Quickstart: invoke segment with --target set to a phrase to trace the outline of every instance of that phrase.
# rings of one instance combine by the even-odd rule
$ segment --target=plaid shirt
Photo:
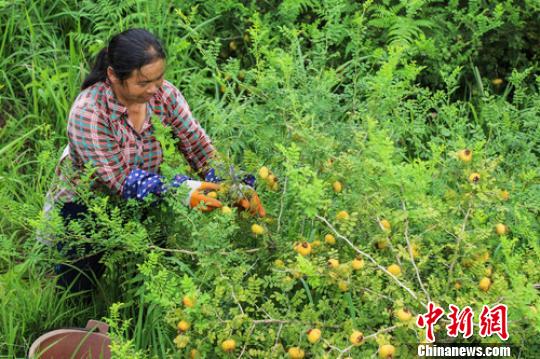
[[[67,129],[69,144],[68,149],[56,169],[57,182],[49,192],[47,196],[49,200],[65,202],[74,200],[76,196],[72,186],[77,186],[78,181],[77,176],[70,176],[70,181],[62,171],[63,161],[69,158],[76,173],[84,168],[85,162],[91,162],[96,168],[94,175],[96,182],[108,188],[112,194],[117,194],[129,198],[124,192],[126,180],[132,171],[145,171],[151,174],[159,174],[162,161],[162,150],[159,142],[153,135],[154,131],[150,115],[156,115],[167,126],[172,126],[173,134],[180,140],[178,146],[192,168],[202,175],[208,170],[207,163],[214,153],[215,149],[205,131],[193,117],[186,101],[179,90],[166,80],[158,91],[147,103],[147,113],[141,132],[136,132],[128,120],[126,107],[116,100],[110,82],[106,80],[95,84],[82,91],[76,99],[70,111]],[[45,212],[52,207],[53,203],[46,203]]]

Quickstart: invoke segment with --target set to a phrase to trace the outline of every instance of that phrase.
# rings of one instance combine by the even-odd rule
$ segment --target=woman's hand
[[[216,183],[196,181],[197,180],[186,180],[183,184],[188,186],[191,189],[186,200],[186,206],[188,203],[190,208],[194,208],[198,206],[202,201],[204,205],[199,209],[204,212],[209,212],[217,208],[222,207],[222,203],[218,200],[210,197],[201,192],[206,190],[215,191],[219,190],[220,185]]]
[[[257,214],[261,217],[265,217],[266,213],[265,209],[263,207],[259,197],[255,190],[248,191],[248,198],[244,197],[239,200],[235,203],[240,209],[249,210],[252,215],[257,215]]]

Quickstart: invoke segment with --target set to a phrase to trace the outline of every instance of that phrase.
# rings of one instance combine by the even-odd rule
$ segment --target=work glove
[[[263,218],[267,213],[263,207],[259,197],[254,188],[255,186],[255,176],[251,174],[243,176],[241,184],[235,185],[230,189],[233,191],[237,191],[237,196],[241,198],[235,204],[240,210],[249,210],[252,215],[258,215]],[[216,183],[223,181],[223,179],[215,175],[215,168],[210,168],[205,176],[205,181]],[[230,171],[234,171],[233,167]]]
[[[123,197],[127,199],[132,198],[139,200],[143,200],[148,194],[153,193],[157,195],[161,195],[167,191],[171,187],[178,187],[184,185],[188,186],[190,191],[186,197],[182,200],[183,204],[192,208],[197,207],[201,201],[207,206],[200,209],[206,213],[222,206],[221,202],[216,199],[207,196],[200,191],[209,190],[218,190],[220,185],[216,183],[203,182],[194,180],[187,176],[183,175],[176,175],[172,181],[168,184],[163,183],[164,177],[159,175],[155,174],[139,169],[133,169],[127,177],[123,187]]]

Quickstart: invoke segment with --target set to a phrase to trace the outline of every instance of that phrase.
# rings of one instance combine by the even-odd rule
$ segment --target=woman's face
[[[149,101],[161,86],[163,82],[165,69],[165,62],[162,58],[143,66],[139,69],[132,72],[131,76],[122,82],[114,75],[114,71],[109,67],[108,72],[109,78],[113,86],[113,89],[117,97],[126,105],[141,103],[145,103]]]

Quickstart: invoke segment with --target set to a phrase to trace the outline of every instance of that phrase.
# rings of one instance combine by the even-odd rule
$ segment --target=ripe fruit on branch
[[[470,162],[472,159],[472,151],[469,149],[464,149],[459,151],[458,152],[458,156],[460,160],[466,163]]]
[[[395,347],[393,345],[389,344],[385,344],[379,347],[379,357],[382,359],[392,359],[394,356],[395,351]]]
[[[395,264],[391,264],[391,265],[387,267],[388,272],[389,272],[395,276],[399,276],[401,273],[401,269],[399,265]]]
[[[305,241],[300,243],[295,246],[295,249],[300,255],[305,256],[310,254],[312,250],[311,244]]]
[[[304,351],[300,348],[298,347],[292,347],[288,349],[288,354],[291,359],[303,359],[305,355]]]
[[[407,322],[411,320],[412,318],[412,314],[408,309],[404,308],[401,308],[396,311],[396,316],[399,320],[403,322]]]
[[[184,296],[183,299],[183,305],[189,308],[192,308],[195,304],[195,299],[191,297],[187,296]]]
[[[234,351],[236,347],[236,343],[234,339],[227,339],[222,342],[221,345],[222,350],[226,352],[230,352]]]
[[[339,181],[334,181],[332,185],[335,192],[337,193],[341,192],[343,187],[341,182]]]
[[[181,320],[177,325],[178,330],[182,332],[189,330],[190,326],[190,325],[187,321],[183,320]]]
[[[334,269],[338,268],[339,266],[339,260],[335,259],[329,259],[327,263],[329,267],[329,268]]]
[[[343,210],[339,212],[338,212],[336,216],[336,219],[341,220],[348,220],[350,217],[347,211]]]
[[[326,234],[324,238],[326,243],[332,245],[333,245],[337,242],[336,241],[335,237],[331,234]]]
[[[479,288],[483,291],[487,292],[489,289],[491,285],[491,281],[490,278],[486,277],[484,277],[480,280],[479,284]]]
[[[469,182],[471,182],[473,184],[477,184],[480,180],[480,174],[475,172],[471,174],[470,174],[469,178]]]
[[[495,226],[495,230],[497,234],[502,236],[503,235],[507,234],[508,230],[508,227],[505,225],[501,223],[497,223]]]
[[[364,340],[364,336],[363,333],[357,330],[354,330],[350,336],[349,339],[350,343],[355,346],[358,346],[362,344]]]
[[[261,225],[255,224],[254,223],[251,227],[251,231],[256,235],[261,235],[265,233],[265,229]]]
[[[384,231],[388,231],[387,232],[391,230],[391,225],[389,221],[385,219],[382,219],[380,222],[380,224]]]
[[[269,175],[269,170],[266,166],[262,166],[259,170],[258,175],[263,179],[267,179]]]
[[[311,329],[307,331],[307,333],[308,341],[313,344],[319,341],[321,336],[321,330],[316,328],[315,329]]]
[[[363,259],[359,258],[355,258],[351,263],[352,268],[355,270],[359,270],[363,268],[364,267],[364,263]]]

